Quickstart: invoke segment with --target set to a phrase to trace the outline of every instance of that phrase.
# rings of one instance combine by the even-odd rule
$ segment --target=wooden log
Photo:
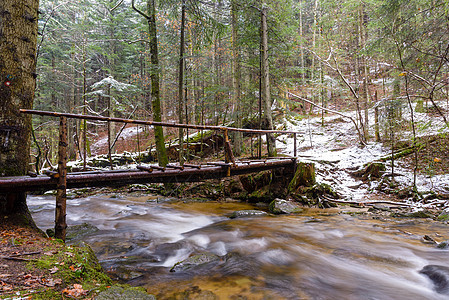
[[[138,164],[137,169],[151,173],[152,171],[153,173],[153,169],[152,167],[148,167],[139,165]]]
[[[237,161],[237,163],[245,164],[249,164],[252,162],[250,161]]]
[[[164,172],[143,172],[138,169],[127,170],[122,172],[122,170],[109,171],[87,174],[67,174],[67,188],[76,188],[100,186],[120,186],[137,183],[195,182],[215,178],[221,178],[225,176],[225,171],[223,166],[229,166],[221,161],[207,165],[203,164],[200,169],[194,168],[186,168],[181,172],[169,169]],[[56,180],[42,175],[35,177],[24,176],[6,177],[0,177],[0,192],[7,192],[11,190],[20,191],[39,191],[54,190],[58,187]],[[295,164],[292,160],[275,160],[271,161],[239,165],[231,168],[231,176],[235,175],[239,175],[279,168],[284,168],[293,169]]]
[[[60,175],[58,171],[45,170],[44,173],[46,175],[54,179],[55,179],[59,178],[59,174]]]
[[[166,168],[170,168],[175,169],[182,170],[185,168],[182,166],[180,166],[168,164],[167,163]]]
[[[163,172],[165,172],[166,168],[164,167],[163,167],[156,165],[151,165],[151,168],[162,171]]]
[[[179,128],[190,128],[200,130],[221,130],[226,129],[230,131],[234,131],[250,133],[261,134],[272,133],[291,134],[296,133],[293,131],[271,130],[253,129],[248,129],[229,127],[220,126],[204,125],[182,124],[165,122],[160,122],[140,120],[127,119],[112,117],[107,117],[91,115],[87,115],[64,113],[43,111],[23,109],[19,109],[21,113],[32,114],[46,116],[59,117],[64,116],[68,118],[83,119],[90,120],[105,121],[126,123],[147,125],[152,126],[161,126]],[[301,132],[295,132],[297,133],[301,134]]]
[[[295,133],[293,134],[294,140],[294,157],[298,156],[297,155],[297,134]]]
[[[188,164],[188,163],[186,164],[185,162],[184,167],[188,167],[197,169],[201,169],[201,165]]]
[[[236,165],[235,160],[229,138],[227,129],[225,129],[223,130],[224,140],[225,163],[232,163],[233,167],[234,166]],[[230,176],[231,172],[230,165],[228,168],[227,166],[226,172],[227,176]]]
[[[57,188],[56,198],[55,221],[55,237],[64,241],[65,241],[67,224],[66,221],[66,200],[67,196],[66,192],[67,184],[67,163],[68,159],[67,150],[67,118],[63,116],[64,117],[60,117],[59,136],[58,161],[58,175],[59,173]]]
[[[232,165],[228,163],[218,162],[207,162],[206,165],[211,165],[216,166],[227,167]]]

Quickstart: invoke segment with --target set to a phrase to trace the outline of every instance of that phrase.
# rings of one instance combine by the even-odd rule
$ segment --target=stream
[[[440,279],[444,285],[436,288],[428,277],[418,272],[427,265],[438,265],[444,269],[449,267],[448,250],[438,249],[435,245],[423,244],[420,239],[426,234],[438,241],[449,240],[447,225],[429,220],[413,219],[376,219],[371,215],[362,215],[334,210],[310,209],[299,215],[262,216],[230,219],[230,214],[236,210],[261,209],[249,204],[236,202],[181,202],[154,196],[104,194],[68,200],[67,221],[69,226],[87,223],[99,228],[79,238],[91,246],[106,271],[114,277],[134,285],[143,286],[159,299],[393,299],[449,299],[447,284],[448,277]],[[28,205],[38,226],[43,230],[54,227],[55,196],[28,196]],[[175,264],[192,256],[197,254],[194,264],[182,264],[169,271]]]

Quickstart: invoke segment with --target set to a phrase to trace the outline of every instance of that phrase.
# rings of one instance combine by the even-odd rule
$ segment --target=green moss
[[[437,220],[442,221],[449,221],[449,214],[440,214],[437,218]]]
[[[29,268],[38,268],[44,270],[48,270],[53,268],[58,270],[53,275],[54,278],[60,278],[66,285],[77,283],[82,284],[84,289],[88,290],[102,286],[109,285],[113,282],[104,272],[93,251],[88,245],[82,245],[78,246],[62,246],[56,253],[52,252],[43,255],[35,262],[29,262]],[[46,251],[50,251],[53,249],[46,249]]]
[[[42,290],[39,290],[34,294],[32,299],[40,300],[57,299],[63,299],[61,293],[61,292],[51,289],[46,289]]]
[[[289,193],[293,193],[297,191],[301,186],[305,187],[309,187],[314,185],[316,182],[315,171],[315,167],[313,163],[306,163],[300,162],[297,166],[297,168],[294,176],[290,183],[289,182],[288,189]]]

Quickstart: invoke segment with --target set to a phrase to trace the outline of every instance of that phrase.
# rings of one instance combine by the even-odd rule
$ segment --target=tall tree
[[[261,62],[262,92],[261,90],[264,112],[264,116],[265,128],[271,130],[273,129],[273,124],[271,106],[272,106],[270,90],[269,68],[268,55],[268,37],[267,14],[267,7],[262,7],[261,12],[261,55],[262,53]],[[267,138],[268,156],[274,157],[276,154],[275,138],[273,133],[268,133],[266,137]]]
[[[232,59],[233,74],[232,87],[233,85],[232,102],[234,110],[234,118],[235,126],[239,128],[242,127],[241,110],[241,71],[240,52],[238,32],[238,14],[237,1],[233,0],[231,2],[231,20],[232,42],[232,53],[233,61]],[[235,132],[234,137],[234,153],[236,156],[240,156],[242,151],[243,137],[242,132]]]
[[[0,3],[1,18],[0,23],[0,154],[0,176],[26,175],[29,167],[30,140],[31,130],[31,117],[19,113],[20,108],[32,108],[36,81],[36,50],[38,26],[38,0],[25,0],[21,1],[11,0],[5,0]],[[0,212],[4,214],[12,214],[16,213],[23,214],[31,218],[26,203],[26,194],[13,192],[0,196]]]
[[[153,115],[153,120],[157,122],[162,122],[160,87],[160,73],[158,43],[158,37],[156,23],[156,9],[155,0],[147,0],[147,15],[135,7],[134,0],[132,2],[132,7],[148,21],[148,30],[150,42],[151,64],[151,71],[150,75],[151,81],[151,92]],[[162,126],[155,126],[154,130],[155,132],[156,147],[159,165],[166,166],[168,162],[168,159],[165,146],[165,141]]]

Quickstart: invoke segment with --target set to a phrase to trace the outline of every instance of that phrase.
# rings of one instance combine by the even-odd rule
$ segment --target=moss
[[[38,268],[44,270],[48,270],[56,267],[57,271],[53,275],[54,278],[59,278],[67,285],[78,283],[82,284],[84,289],[89,290],[94,288],[98,288],[102,286],[110,285],[112,281],[104,272],[93,251],[89,246],[84,244],[77,246],[65,246],[59,247],[57,252],[53,251],[43,255],[35,262],[29,262],[29,268]],[[54,247],[45,250],[52,251]]]
[[[315,165],[312,163],[306,163],[300,162],[297,166],[297,168],[293,178],[290,183],[289,182],[288,189],[289,193],[293,193],[297,191],[301,186],[305,187],[309,187],[314,185],[316,183],[315,170]]]
[[[449,221],[449,214],[440,214],[437,218],[437,220],[442,221]]]

